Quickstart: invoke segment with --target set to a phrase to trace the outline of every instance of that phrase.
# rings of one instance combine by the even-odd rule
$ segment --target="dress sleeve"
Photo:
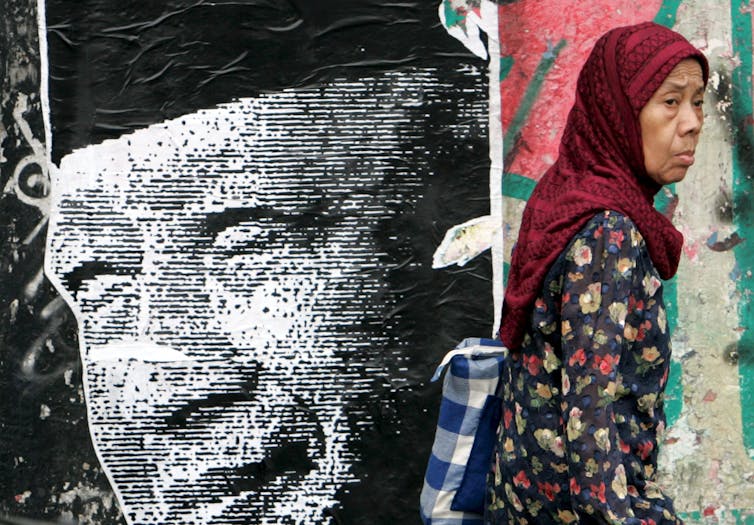
[[[630,525],[671,524],[683,523],[668,510],[628,493],[623,446],[616,423],[616,395],[622,389],[619,363],[628,343],[623,331],[632,329],[625,320],[637,317],[629,315],[646,293],[637,267],[642,247],[638,232],[621,217],[617,221],[605,219],[599,227],[576,239],[567,251],[561,309],[561,331],[563,358],[562,379],[563,407],[572,507],[581,516],[588,516],[598,523]],[[636,516],[634,510],[642,507],[641,518]]]

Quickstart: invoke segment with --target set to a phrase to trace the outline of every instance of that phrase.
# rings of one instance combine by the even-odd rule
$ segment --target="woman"
[[[612,30],[598,40],[579,76],[575,101],[566,125],[557,162],[543,176],[527,205],[512,262],[499,336],[514,355],[503,371],[504,408],[492,473],[489,478],[486,522],[497,524],[604,523],[638,525],[682,523],[674,511],[672,502],[655,484],[657,449],[665,424],[662,399],[670,361],[670,342],[660,280],[675,275],[684,239],[667,218],[653,208],[653,197],[663,185],[682,180],[691,164],[703,122],[702,99],[709,72],[706,58],[679,34],[650,22]]]

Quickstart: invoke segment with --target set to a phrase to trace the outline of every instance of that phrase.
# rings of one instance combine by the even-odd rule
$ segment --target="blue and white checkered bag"
[[[435,438],[425,477],[420,499],[420,511],[424,525],[480,525],[483,521],[483,510],[487,475],[490,470],[497,429],[500,421],[502,403],[499,396],[498,387],[504,360],[509,352],[499,340],[468,338],[445,356],[431,380],[437,381],[446,365],[450,364],[443,383],[443,393]]]

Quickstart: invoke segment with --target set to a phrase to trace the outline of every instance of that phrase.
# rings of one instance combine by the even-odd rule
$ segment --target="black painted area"
[[[353,469],[361,482],[341,489],[341,507],[336,509],[337,523],[380,525],[419,523],[418,506],[419,494],[435,429],[440,396],[440,385],[427,382],[443,354],[465,337],[490,335],[492,322],[492,266],[489,251],[461,268],[455,266],[442,270],[431,269],[432,255],[448,228],[489,212],[489,167],[486,129],[479,129],[479,135],[454,140],[449,134],[449,125],[458,116],[452,102],[447,105],[433,104],[417,110],[433,112],[420,141],[431,153],[433,174],[425,180],[424,193],[415,206],[406,205],[376,233],[380,248],[386,254],[385,263],[390,270],[387,283],[398,304],[381,320],[381,331],[390,338],[380,357],[389,369],[388,385],[376,386],[374,394],[357,402],[350,413],[354,429],[362,412],[368,412],[372,424],[361,432],[354,444],[354,450],[362,459]],[[453,83],[461,80],[449,72],[448,79]],[[480,94],[488,92],[485,86],[479,86]]]
[[[116,2],[112,0],[47,1],[52,121],[55,132],[53,156],[55,161],[72,150],[202,108],[244,97],[291,87],[315,85],[336,78],[350,77],[432,62],[456,63],[473,57],[440,27],[436,2],[418,1],[383,2],[375,0],[340,1],[336,0],[247,0],[212,2],[192,0],[171,0],[164,2]]]

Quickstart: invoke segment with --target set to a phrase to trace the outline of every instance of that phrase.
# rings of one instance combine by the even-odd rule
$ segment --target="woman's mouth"
[[[677,154],[676,153],[675,157],[682,165],[686,166],[690,166],[694,164],[694,150],[688,150]]]

